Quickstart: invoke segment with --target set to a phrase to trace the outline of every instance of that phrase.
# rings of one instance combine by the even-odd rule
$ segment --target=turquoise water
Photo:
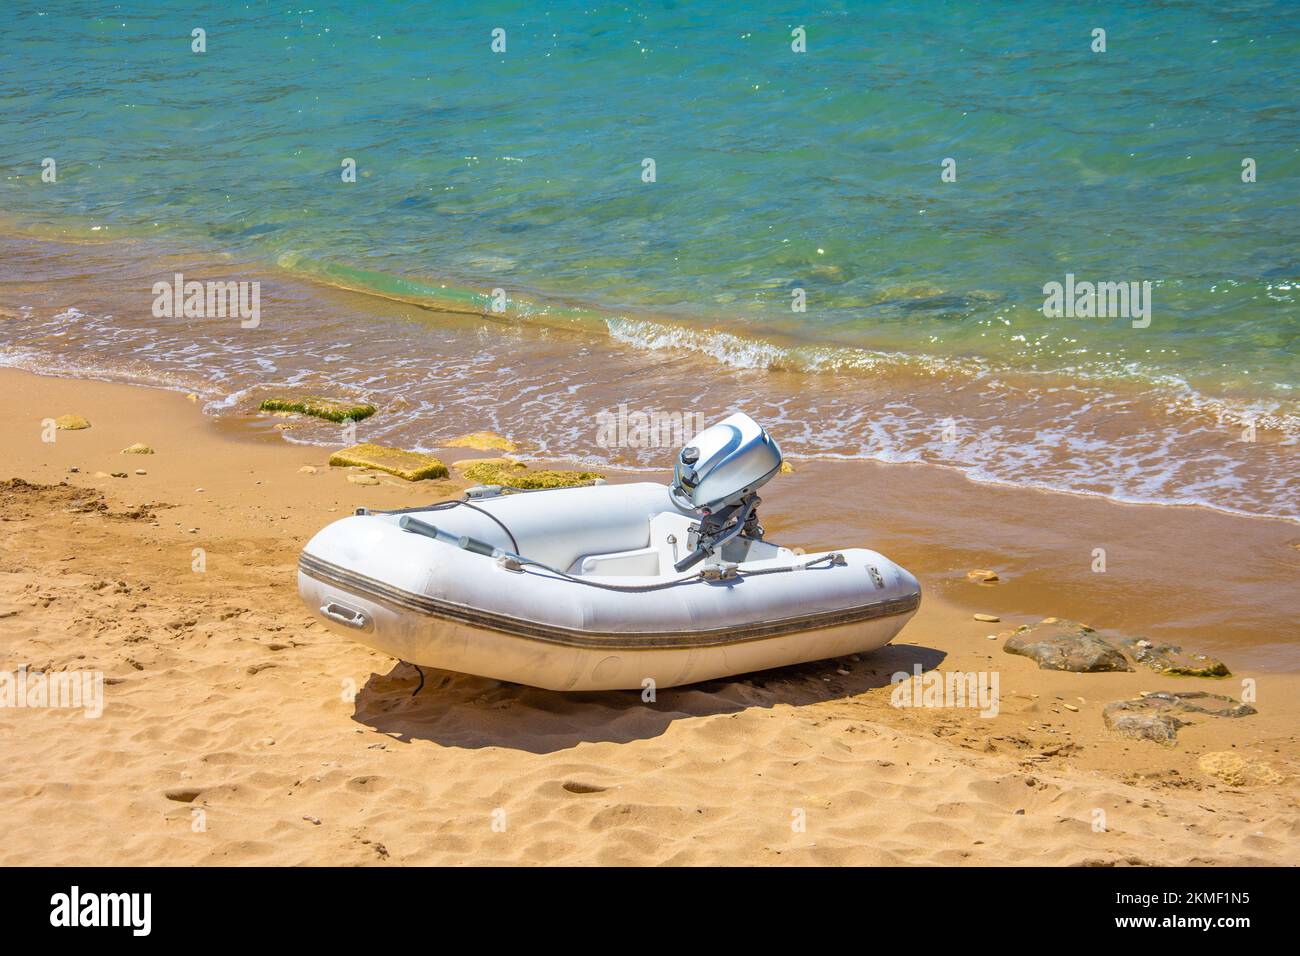
[[[1300,35],[1293,3],[1108,4],[1086,11],[1037,0],[1018,4],[823,3],[809,9],[774,3],[684,5],[314,3],[309,6],[199,4],[7,4],[0,12],[0,216],[13,229],[68,237],[140,239],[407,299],[483,311],[489,289],[505,288],[513,315],[609,330],[618,344],[693,351],[736,366],[875,375],[882,355],[938,370],[961,365],[1168,388],[1174,404],[1254,422],[1288,448],[1300,434],[1293,393],[1300,380],[1300,147],[1297,143]],[[1043,286],[1070,273],[1082,280],[1153,283],[1151,327],[1135,330],[1128,318],[1044,318]],[[58,183],[41,182],[41,159],[56,158]],[[207,53],[191,53],[192,28],[207,30]],[[807,29],[807,53],[791,51],[791,29]],[[1058,424],[1085,444],[1092,440],[1063,413]],[[341,182],[342,159],[357,161],[357,182]],[[1106,29],[1107,52],[1091,52],[1093,28]],[[1243,157],[1257,163],[1257,182],[1241,182]],[[940,181],[943,159],[956,160],[956,182]],[[490,50],[494,27],[506,30],[506,52]],[[793,290],[807,294],[807,312],[791,311]],[[656,182],[642,182],[643,159],[655,160]]]
[[[0,197],[10,218],[109,235],[159,234],[295,268],[375,273],[356,282],[414,279],[414,293],[499,287],[544,309],[560,302],[611,315],[642,311],[823,341],[946,355],[980,354],[1046,366],[1140,367],[1194,378],[1211,388],[1275,390],[1296,385],[1300,246],[1296,7],[1281,3],[1123,4],[1088,13],[1052,3],[829,4],[809,13],[782,4],[554,5],[545,13],[517,4],[320,3],[305,7],[120,3],[106,16],[101,4],[7,5],[0,15]],[[1154,282],[1152,327],[1137,333],[1126,321],[1044,320],[1041,287],[1069,272],[1086,279]],[[39,182],[45,155],[59,162],[57,187]],[[790,29],[806,26],[808,53],[792,53]],[[208,53],[190,52],[190,30],[207,29]],[[791,313],[791,288],[807,289],[808,312]],[[1107,53],[1090,52],[1092,27],[1107,29]],[[1258,182],[1239,181],[1244,156],[1257,160]],[[358,182],[340,182],[342,158],[357,160]],[[506,53],[490,51],[491,28],[506,29]],[[957,182],[939,181],[943,158],[957,160]],[[641,182],[643,158],[655,159],[657,182]]]

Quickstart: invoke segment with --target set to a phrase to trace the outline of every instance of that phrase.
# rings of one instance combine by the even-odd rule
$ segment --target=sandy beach
[[[1294,604],[1300,533],[1287,522],[978,485],[944,469],[801,461],[764,495],[769,538],[808,548],[861,543],[889,554],[916,573],[926,591],[920,612],[888,649],[853,660],[827,661],[661,692],[653,704],[633,693],[561,694],[432,670],[418,696],[416,669],[329,633],[300,605],[294,585],[297,554],[316,529],[359,506],[404,507],[454,496],[464,482],[349,481],[359,473],[326,465],[329,447],[286,443],[275,426],[290,419],[248,415],[212,420],[180,392],[6,371],[0,499],[0,646],[5,670],[103,672],[104,714],[15,707],[0,708],[0,758],[9,769],[0,785],[1,864],[814,864],[1293,865],[1300,862],[1295,776],[1300,769]],[[1052,615],[1172,641],[1223,659],[1234,671],[1226,680],[1169,677],[1150,671],[1080,674],[1050,671],[1001,650],[1008,629]],[[1244,679],[1253,680],[1256,714],[1234,719],[1191,717],[1172,747],[1121,737],[1104,726],[1102,707],[1147,691],[1196,689],[1241,698]],[[1000,710],[891,707],[891,674],[923,670],[999,672]],[[81,414],[92,427],[47,437],[44,419]],[[1090,574],[1087,558],[1099,542],[1110,548],[1112,571]],[[996,569],[996,586],[967,581],[970,568]],[[153,447],[153,455],[120,454],[137,441]],[[447,463],[475,454],[442,450]]]

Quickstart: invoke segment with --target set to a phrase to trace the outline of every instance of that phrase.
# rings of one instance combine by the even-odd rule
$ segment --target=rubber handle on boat
[[[482,541],[468,536],[463,536],[459,538],[459,548],[490,557],[495,555],[497,549],[493,546]]]
[[[418,534],[482,555],[491,557],[496,555],[497,550],[494,546],[480,540],[467,536],[456,536],[433,525],[407,515],[400,518],[398,523],[400,528],[406,531]]]
[[[418,534],[438,540],[441,536],[438,527],[408,516],[402,516],[399,520],[398,524],[402,530]]]
[[[682,572],[687,570],[692,567],[707,556],[709,552],[703,548],[698,548],[681,560],[675,563],[674,567],[677,572]]]

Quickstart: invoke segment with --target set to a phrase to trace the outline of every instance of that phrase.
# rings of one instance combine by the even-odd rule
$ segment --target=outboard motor
[[[694,550],[674,565],[677,571],[682,572],[720,551],[723,545],[738,535],[761,539],[763,531],[757,517],[758,498],[756,491],[779,471],[782,461],[779,446],[748,414],[736,413],[699,433],[679,452],[671,493],[677,507],[700,514],[701,522],[692,526],[688,546]]]

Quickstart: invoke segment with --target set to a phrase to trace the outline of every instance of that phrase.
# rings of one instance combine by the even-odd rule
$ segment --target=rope
[[[521,564],[540,568],[568,581],[599,589],[618,592],[635,593],[651,592],[704,581],[717,580],[725,581],[729,580],[809,569],[825,562],[836,564],[841,557],[838,553],[833,553],[806,564],[775,568],[757,569],[749,571],[736,571],[732,576],[724,578],[708,578],[703,571],[692,576],[671,581],[644,585],[618,585],[598,582],[572,575],[531,559],[519,558]]]
[[[809,569],[828,561],[834,564],[841,562],[843,557],[836,552],[805,564],[785,567],[736,571],[728,577],[709,578],[702,571],[695,575],[666,582],[644,585],[617,585],[594,581],[570,574],[553,567],[518,554],[519,546],[510,529],[496,516],[464,499],[452,499],[421,507],[380,511],[366,510],[366,514],[382,515],[395,514],[409,514],[421,512],[446,510],[458,506],[468,507],[490,518],[503,530],[510,540],[515,552],[511,557],[524,566],[539,568],[568,581],[603,590],[630,593],[643,593],[669,589],[683,585],[713,580],[729,580]],[[528,491],[552,489],[524,489]],[[421,686],[423,686],[423,674],[421,670]]]

